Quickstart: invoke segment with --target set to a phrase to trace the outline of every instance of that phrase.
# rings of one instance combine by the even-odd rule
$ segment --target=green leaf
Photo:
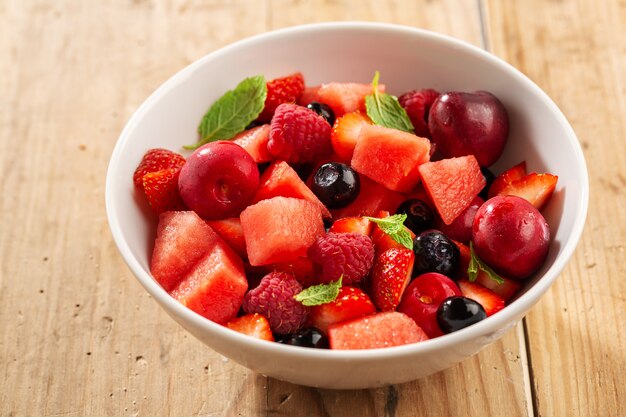
[[[471,282],[474,282],[477,278],[479,270],[483,270],[490,278],[500,284],[504,283],[504,279],[501,277],[487,265],[478,257],[474,251],[472,242],[471,240],[469,245],[470,251],[470,260],[467,271],[468,273],[468,277]]]
[[[267,93],[267,89],[264,77],[259,75],[245,79],[237,85],[235,89],[228,91],[216,101],[212,105],[202,119],[198,129],[200,139],[196,144],[183,146],[186,149],[192,150],[213,141],[230,139],[245,129],[252,121],[256,119],[263,109]]]
[[[414,133],[414,128],[406,111],[400,104],[398,100],[395,96],[388,94],[379,92],[378,87],[379,73],[377,70],[372,83],[373,89],[373,93],[365,97],[366,112],[370,119],[377,125],[392,128],[411,133]]]
[[[365,217],[367,219],[377,224],[382,231],[388,235],[395,241],[400,244],[409,249],[413,250],[413,242],[409,230],[404,226],[404,222],[408,216],[405,214],[396,214],[394,215],[383,218]]]
[[[309,287],[310,288],[305,289],[293,297],[298,301],[300,302],[305,306],[314,306],[329,303],[335,300],[339,293],[339,290],[342,285],[342,275],[337,281],[331,282],[328,284],[321,284]]]

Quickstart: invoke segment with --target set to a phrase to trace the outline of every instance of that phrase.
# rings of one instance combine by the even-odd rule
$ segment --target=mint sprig
[[[200,139],[196,144],[183,146],[185,149],[192,150],[213,141],[230,139],[238,133],[242,132],[252,121],[256,119],[263,109],[267,93],[267,89],[264,77],[259,75],[244,79],[232,90],[228,91],[216,101],[212,105],[203,117],[198,128]]]
[[[472,240],[469,244],[470,252],[470,260],[467,271],[469,280],[473,283],[477,278],[479,270],[483,270],[490,278],[500,284],[504,283],[504,279],[501,277],[487,265],[478,257],[474,251]]]
[[[380,229],[385,233],[390,236],[393,240],[409,249],[413,250],[413,242],[409,230],[404,226],[404,222],[408,216],[405,214],[396,214],[394,215],[383,218],[365,217],[367,219],[377,224]]]
[[[321,284],[309,287],[294,296],[294,298],[305,306],[314,306],[329,303],[335,300],[339,293],[339,290],[342,285],[342,275],[337,281],[330,282],[329,284]]]
[[[398,100],[395,96],[385,93],[381,93],[378,89],[379,72],[377,70],[372,82],[373,93],[365,97],[366,112],[370,119],[377,125],[392,128],[411,133],[414,133],[414,127],[405,109],[400,104]]]

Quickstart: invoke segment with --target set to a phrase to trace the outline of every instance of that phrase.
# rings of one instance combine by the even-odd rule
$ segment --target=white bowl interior
[[[448,367],[470,355],[497,338],[520,320],[551,284],[572,254],[583,228],[588,202],[588,180],[585,162],[575,134],[555,104],[534,84],[511,66],[477,48],[441,35],[410,28],[383,24],[349,23],[331,23],[304,26],[272,32],[239,42],[208,55],[176,74],[147,99],[131,119],[122,133],[111,158],[106,185],[106,202],[111,230],[122,255],[140,282],[174,319],[215,350],[256,371],[295,383],[336,388],[361,388],[408,381]],[[245,77],[262,74],[268,79],[298,71],[302,71],[308,86],[333,81],[369,82],[377,69],[388,92],[399,94],[410,89],[431,87],[443,91],[460,90],[465,91],[488,90],[501,99],[510,114],[511,133],[506,151],[494,168],[495,173],[525,159],[530,170],[553,173],[560,176],[556,191],[544,213],[551,227],[553,237],[547,261],[518,298],[502,312],[476,325],[451,335],[409,346],[358,352],[319,351],[258,341],[230,331],[191,312],[172,299],[154,282],[149,273],[149,259],[156,221],[132,186],[132,173],[146,150],[159,146],[180,151],[182,145],[195,142],[198,122],[212,102]]]

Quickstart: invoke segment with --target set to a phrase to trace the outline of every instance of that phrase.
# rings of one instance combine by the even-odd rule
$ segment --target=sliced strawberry
[[[264,124],[244,131],[234,137],[233,142],[244,148],[252,157],[257,164],[262,163],[273,161],[273,155],[270,154],[267,148],[267,144],[269,139],[270,128],[270,124]]]
[[[133,181],[136,187],[141,188],[143,187],[143,178],[145,174],[171,168],[180,168],[185,162],[185,158],[181,155],[166,149],[158,148],[147,150],[133,175]]]
[[[303,93],[305,86],[303,75],[299,72],[283,77],[277,78],[267,82],[267,96],[265,102],[264,108],[258,118],[260,121],[268,122],[271,120],[275,110],[280,104],[287,103],[296,103]]]
[[[252,313],[234,319],[225,324],[227,327],[233,330],[259,339],[273,342],[274,338],[270,328],[269,323],[266,317],[258,313]]]
[[[313,261],[306,257],[298,257],[287,261],[281,262],[270,265],[270,269],[276,271],[291,273],[304,288],[318,283],[314,273]]]
[[[239,218],[229,218],[227,219],[206,221],[209,226],[243,259],[247,259],[247,254],[245,241],[242,227]]]
[[[153,172],[146,173],[143,177],[143,189],[150,205],[155,213],[158,214],[168,211],[185,210],[185,205],[180,195],[178,185],[178,180],[182,165],[181,167],[171,168]]]
[[[475,282],[471,282],[467,280],[459,280],[457,283],[463,295],[464,296],[474,300],[483,306],[488,317],[489,316],[503,309],[505,305],[505,301],[495,293],[489,289]]]
[[[475,281],[477,283],[491,290],[497,295],[507,302],[519,291],[522,285],[521,281],[500,276],[505,282],[499,283],[491,278],[489,276],[486,272],[480,270]]]
[[[305,87],[304,91],[296,103],[305,107],[309,104],[313,102],[319,102],[319,93],[320,85],[316,86],[310,87]]]
[[[530,202],[533,206],[539,210],[543,208],[554,192],[559,177],[546,173],[541,174],[531,173],[522,178],[514,181],[500,191],[497,195],[514,195],[525,199]]]
[[[336,120],[331,133],[331,140],[334,151],[341,157],[349,161],[352,157],[361,129],[364,124],[371,124],[372,122],[366,114],[365,114],[358,111],[345,114]]]
[[[519,180],[527,174],[526,169],[526,163],[527,162],[523,161],[518,164],[510,168],[499,175],[495,178],[488,191],[488,198],[491,198],[497,195],[499,195],[502,190],[514,181]]]
[[[310,313],[309,320],[310,325],[326,333],[330,325],[343,322],[348,320],[375,313],[377,309],[367,294],[360,289],[348,286],[344,286],[340,288],[339,293],[335,300],[329,303],[313,306]]]
[[[359,233],[365,235],[370,236],[373,228],[373,223],[369,219],[362,217],[347,217],[336,220],[332,225],[327,232],[344,233]]]
[[[370,277],[371,281],[371,292],[372,298],[377,308],[382,311],[392,311],[396,309],[411,278],[412,271],[415,257],[413,251],[404,247],[402,248],[393,248],[383,252],[375,258]]]

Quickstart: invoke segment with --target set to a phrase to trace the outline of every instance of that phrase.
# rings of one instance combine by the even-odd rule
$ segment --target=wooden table
[[[260,416],[603,416],[626,416],[626,250],[625,193],[626,183],[626,2],[622,0],[499,1],[491,0],[299,1],[295,0],[235,1],[141,0],[109,1],[0,0],[0,385],[0,416]],[[523,71],[554,99],[573,125],[584,150],[591,178],[591,197],[587,227],[574,257],[554,286],[517,329],[472,358],[451,369],[411,383],[372,390],[342,391],[311,389],[260,376],[219,356],[182,330],[153,302],[123,263],[109,232],[104,210],[104,181],[108,160],[121,129],[142,100],[173,73],[202,56],[230,42],[273,29],[310,22],[333,20],[374,20],[431,29],[463,39],[493,52]]]

